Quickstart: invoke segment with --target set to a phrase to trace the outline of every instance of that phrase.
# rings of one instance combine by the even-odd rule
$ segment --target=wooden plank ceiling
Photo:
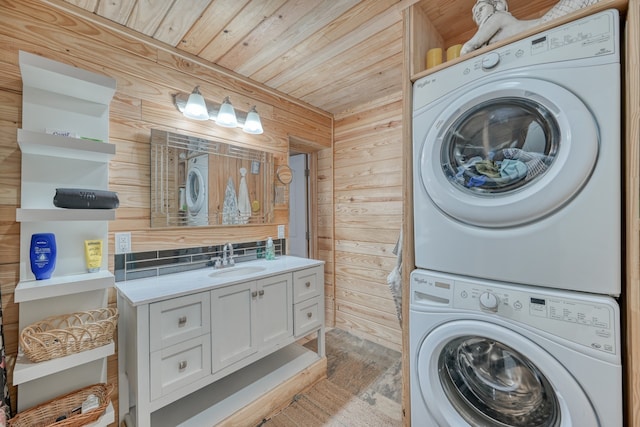
[[[400,98],[402,90],[402,10],[419,0],[63,0],[71,4],[190,54],[228,69],[336,115],[348,113],[375,100]],[[452,30],[469,38],[475,29],[470,11],[475,0],[422,1],[423,8],[444,40],[455,40]],[[511,0],[512,10],[527,4],[527,0]]]

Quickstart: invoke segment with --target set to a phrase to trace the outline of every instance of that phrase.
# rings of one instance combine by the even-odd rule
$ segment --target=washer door
[[[195,167],[191,167],[188,171],[186,186],[186,192],[187,206],[190,214],[194,215],[198,214],[204,205],[206,198],[206,184],[200,170]]]
[[[439,115],[423,143],[419,174],[426,192],[440,210],[460,222],[481,227],[505,227],[529,223],[550,214],[570,201],[580,190],[589,178],[596,162],[599,144],[599,133],[594,117],[585,105],[574,94],[559,86],[545,81],[522,78],[511,81],[497,81],[485,84],[458,97]]]
[[[493,427],[514,426],[543,427],[600,426],[590,401],[571,373],[544,349],[521,335],[501,326],[487,322],[463,320],[446,323],[437,327],[425,337],[419,348],[416,361],[419,385],[422,395],[423,402],[440,426],[489,426]]]

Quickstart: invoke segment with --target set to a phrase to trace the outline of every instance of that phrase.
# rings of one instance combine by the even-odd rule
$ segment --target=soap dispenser
[[[266,260],[274,260],[275,258],[275,249],[273,241],[271,237],[268,237],[268,239],[266,245]]]

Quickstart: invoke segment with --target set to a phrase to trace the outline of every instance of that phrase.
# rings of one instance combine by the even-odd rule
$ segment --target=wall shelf
[[[62,208],[46,209],[30,209],[18,208],[16,211],[16,222],[31,222],[54,221],[111,221],[115,219],[115,210],[111,209],[66,209]]]
[[[112,273],[106,270],[102,270],[98,272],[56,277],[44,280],[30,280],[20,281],[14,291],[14,299],[16,303],[32,301],[84,292],[106,289],[113,287],[115,283],[115,279]]]
[[[42,362],[33,362],[21,353],[16,359],[13,375],[13,384],[18,385],[54,374],[76,366],[98,360],[114,354],[116,345],[112,342],[104,346],[62,357]]]
[[[110,160],[115,154],[115,145],[111,143],[54,135],[36,131],[32,131],[24,129],[18,129],[17,138],[22,153],[44,156],[61,157],[79,160],[84,160],[100,162],[105,162]]]

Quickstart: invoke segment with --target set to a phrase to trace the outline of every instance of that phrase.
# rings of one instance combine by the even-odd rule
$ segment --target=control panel
[[[496,316],[531,327],[539,331],[557,336],[581,345],[615,355],[620,350],[616,345],[619,333],[618,312],[617,303],[611,298],[604,296],[582,295],[577,293],[525,286],[500,284],[482,280],[461,279],[451,276],[418,271],[411,275],[411,309],[422,310],[431,307],[447,307],[454,311],[482,313],[488,316]]]
[[[421,108],[455,89],[496,72],[554,63],[558,67],[577,67],[582,66],[575,61],[587,60],[589,66],[608,63],[619,62],[619,26],[616,25],[619,15],[617,10],[608,10],[563,25],[498,48],[494,50],[455,64],[417,80],[414,84],[414,110]]]

